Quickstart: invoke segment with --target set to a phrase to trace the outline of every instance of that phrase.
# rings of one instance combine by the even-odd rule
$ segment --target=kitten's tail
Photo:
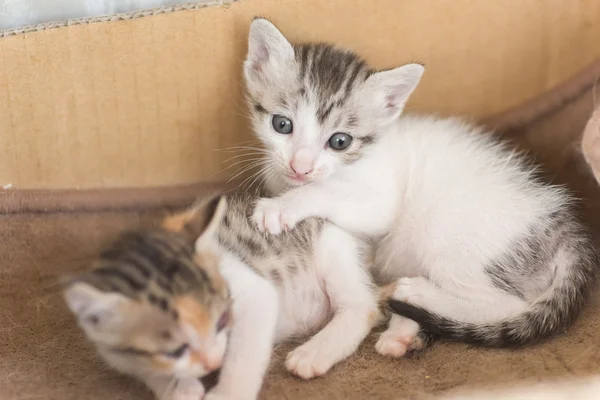
[[[496,322],[486,323],[469,323],[457,321],[435,314],[424,309],[395,299],[390,299],[388,303],[391,310],[395,313],[415,321],[423,328],[439,338],[467,343],[485,347],[501,348],[506,347],[518,347],[537,343],[567,329],[581,311],[591,287],[596,280],[598,267],[598,257],[580,255],[579,265],[574,265],[561,277],[557,276],[548,290],[530,305],[528,309],[520,314]]]

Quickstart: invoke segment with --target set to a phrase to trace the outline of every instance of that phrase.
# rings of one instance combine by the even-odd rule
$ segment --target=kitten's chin
[[[295,187],[304,185],[311,182],[312,181],[307,178],[300,178],[293,176],[288,176],[287,178],[286,176],[286,181],[289,186]]]
[[[292,176],[285,176],[285,181],[289,189],[298,187],[306,185],[311,183],[315,183],[319,181],[319,179],[309,178],[300,178]]]

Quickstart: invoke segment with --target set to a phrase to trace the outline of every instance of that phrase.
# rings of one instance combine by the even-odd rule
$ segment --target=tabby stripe
[[[330,103],[328,107],[324,110],[321,107],[318,111],[317,109],[317,117],[320,123],[323,123],[330,114],[333,108],[334,104],[332,103]]]
[[[140,282],[136,281],[133,277],[125,273],[125,271],[112,267],[114,268],[100,268],[95,270],[94,273],[103,276],[115,278],[124,282],[131,288],[137,291],[141,290],[146,287],[146,282]]]
[[[305,77],[307,64],[308,60],[307,61],[308,53],[307,48],[303,46],[301,46],[296,48],[297,53],[298,52],[300,59],[299,63],[300,65],[300,80],[303,80]]]
[[[123,257],[122,261],[126,263],[146,279],[148,279],[152,276],[153,270],[151,262],[147,259],[143,258],[136,254],[130,253]]]
[[[342,104],[347,100],[351,92],[352,87],[357,79],[365,63],[361,61],[355,61],[352,65],[353,68],[347,80],[344,94],[340,100]]]

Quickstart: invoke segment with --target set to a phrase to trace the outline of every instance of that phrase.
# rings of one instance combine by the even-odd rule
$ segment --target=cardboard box
[[[600,2],[592,0],[508,0],[484,1],[462,0],[244,0],[228,4],[219,2],[207,7],[191,6],[120,17],[38,27],[22,33],[5,33],[0,40],[0,186],[11,184],[15,189],[100,188],[147,187],[222,180],[226,175],[217,174],[230,154],[219,150],[251,139],[248,129],[241,76],[249,24],[255,15],[268,16],[292,41],[327,41],[354,49],[377,68],[386,68],[412,61],[425,62],[428,70],[408,107],[413,110],[486,117],[515,106],[568,79],[600,55]]]

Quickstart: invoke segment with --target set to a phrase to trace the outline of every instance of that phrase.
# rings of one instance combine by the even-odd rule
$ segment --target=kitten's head
[[[225,198],[217,198],[205,202],[186,212],[167,219],[161,228],[126,232],[116,239],[98,258],[92,270],[79,276],[69,278],[64,293],[67,304],[76,316],[80,326],[110,364],[125,372],[149,376],[165,376],[177,378],[200,377],[221,366],[226,347],[230,320],[230,303],[227,285],[218,272],[219,249],[212,237],[226,209]]]
[[[291,45],[273,24],[264,19],[255,19],[250,28],[248,53],[244,66],[244,71],[254,130],[269,152],[269,163],[292,186],[323,180],[361,158],[385,127],[397,119],[402,112],[406,102],[418,83],[424,70],[423,65],[409,64],[390,70],[378,72],[373,70],[357,55],[349,51],[325,44]]]

